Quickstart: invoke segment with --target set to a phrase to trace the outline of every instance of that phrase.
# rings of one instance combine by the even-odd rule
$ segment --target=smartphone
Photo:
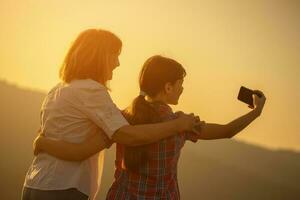
[[[241,86],[238,94],[238,100],[239,100],[247,104],[252,107],[254,107],[253,102],[252,94],[253,96],[253,94],[257,94],[260,98],[261,96],[261,95],[256,93],[252,90],[243,86]]]

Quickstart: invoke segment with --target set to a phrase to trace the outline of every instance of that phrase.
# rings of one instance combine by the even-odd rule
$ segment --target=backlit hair
[[[105,85],[109,78],[108,75],[110,70],[108,64],[109,56],[114,54],[118,54],[121,52],[122,44],[121,40],[114,34],[108,31],[99,29],[88,29],[79,34],[79,35],[73,43],[70,48],[65,58],[60,70],[59,75],[62,81],[69,83],[73,80],[78,79],[92,79],[104,85]]]

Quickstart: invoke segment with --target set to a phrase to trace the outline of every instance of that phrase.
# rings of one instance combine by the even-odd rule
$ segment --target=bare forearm
[[[132,146],[142,145],[152,143],[171,136],[177,133],[180,131],[180,127],[178,127],[178,124],[176,120],[177,119],[162,123],[151,124],[130,126],[125,126],[121,128],[113,135],[112,139],[116,142],[127,145]]]
[[[258,111],[257,110],[253,110],[248,113],[236,119],[225,125],[226,132],[226,136],[227,138],[231,138],[248,126],[251,122],[255,120],[259,115]]]
[[[259,114],[255,111],[253,110],[248,113],[234,120],[227,124],[223,125],[224,124],[207,123],[203,125],[199,133],[199,139],[209,140],[218,139],[230,138],[232,137],[241,131],[249,125],[253,120],[259,116]]]
[[[106,147],[106,143],[99,141],[88,141],[85,143],[76,144],[60,140],[53,139],[47,138],[45,138],[40,141],[40,149],[45,152],[51,155],[63,160],[74,161],[80,161],[86,159],[96,153],[102,150]],[[97,142],[97,144],[93,143]]]

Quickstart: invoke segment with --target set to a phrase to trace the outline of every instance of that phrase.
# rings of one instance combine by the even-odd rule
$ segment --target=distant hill
[[[13,85],[9,85],[4,82],[0,82],[0,118],[1,136],[0,145],[1,149],[0,153],[1,157],[0,176],[2,180],[0,184],[1,192],[1,199],[6,200],[14,200],[20,199],[21,190],[26,171],[32,160],[32,141],[39,127],[39,112],[41,104],[45,94],[21,89]]]
[[[196,144],[188,142],[183,150],[179,165],[179,180],[181,192],[181,196],[183,200],[203,199],[210,200],[236,200],[240,199],[251,200],[265,199],[275,200],[279,199],[288,200],[300,199],[300,153],[289,151],[273,151],[253,145],[247,144],[234,140],[220,140],[216,141],[198,141]],[[20,199],[21,190],[25,174],[32,160],[32,141],[39,126],[39,110],[45,93],[36,92],[19,88],[2,81],[0,81],[0,118],[1,136],[0,145],[1,149],[0,154],[2,159],[0,167],[0,176],[2,180],[0,184],[1,192],[1,199],[8,200]],[[113,165],[115,150],[113,146],[106,154],[104,173],[102,181],[101,193],[99,195],[99,199],[104,199],[107,190],[112,182],[114,166]]]

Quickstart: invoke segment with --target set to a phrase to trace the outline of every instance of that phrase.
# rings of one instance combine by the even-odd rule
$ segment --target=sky
[[[113,79],[110,83],[112,98],[120,108],[126,107],[139,92],[138,83],[138,75],[143,63],[148,57],[158,54],[173,58],[182,64],[187,72],[184,84],[184,92],[177,106],[173,106],[174,110],[197,113],[206,122],[225,124],[249,111],[248,107],[236,99],[240,85],[255,89],[260,89],[266,94],[267,101],[262,115],[245,130],[235,137],[236,139],[273,149],[286,149],[300,151],[300,105],[300,83],[300,55],[300,2],[295,0],[255,0],[251,1],[229,0],[210,1],[192,0],[154,0],[150,1],[138,0],[87,0],[83,1],[69,0],[60,1],[56,0],[0,0],[0,79],[25,88],[46,92],[59,81],[58,70],[71,43],[80,32],[88,28],[100,28],[110,30],[121,38],[123,45],[120,61],[121,65],[115,70]]]

